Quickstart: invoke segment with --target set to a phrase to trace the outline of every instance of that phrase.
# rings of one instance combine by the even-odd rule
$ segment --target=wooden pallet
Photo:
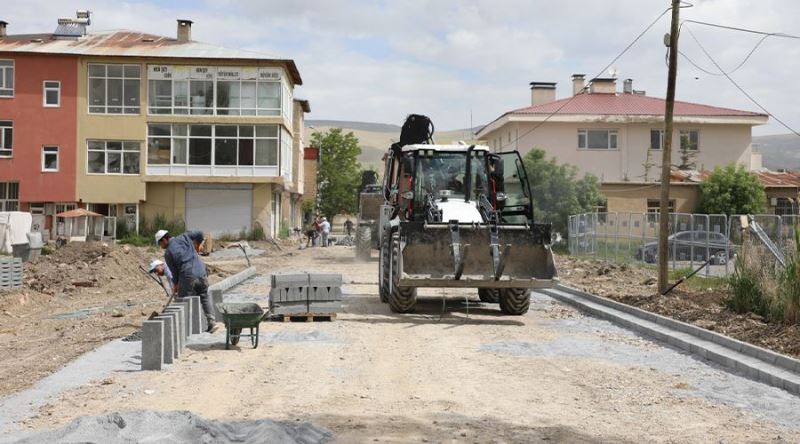
[[[308,322],[333,321],[336,317],[336,313],[293,313],[291,314],[274,314],[268,317],[270,321],[283,322]]]

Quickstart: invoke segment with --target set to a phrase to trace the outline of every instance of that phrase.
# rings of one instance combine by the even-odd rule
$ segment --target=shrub
[[[289,238],[291,234],[291,230],[290,230],[288,221],[284,220],[281,224],[279,231],[278,236],[279,239],[284,240]]]
[[[754,214],[763,213],[766,209],[766,196],[764,187],[756,176],[740,165],[731,164],[723,168],[717,167],[711,175],[701,183],[701,194],[700,207],[702,212],[708,214]]]

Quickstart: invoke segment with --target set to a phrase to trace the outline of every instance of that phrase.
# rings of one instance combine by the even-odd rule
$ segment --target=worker
[[[161,277],[166,277],[166,278],[171,286],[173,282],[173,276],[170,270],[163,261],[156,259],[151,262],[148,269],[148,273],[154,273]]]
[[[328,247],[328,239],[331,230],[331,226],[326,217],[321,217],[320,228],[322,235],[322,247]]]
[[[345,231],[348,238],[352,236],[351,235],[353,228],[353,223],[348,217],[344,223],[344,231]]]
[[[208,325],[207,332],[212,333],[217,332],[222,328],[222,324],[216,322],[214,312],[208,290],[207,268],[200,259],[190,233],[185,233],[173,238],[166,230],[159,230],[155,236],[156,243],[165,251],[165,263],[174,275],[172,281],[178,297],[199,296]]]
[[[205,241],[203,233],[204,232],[197,230],[187,232],[188,236],[192,241],[195,250],[197,254],[202,255],[204,252],[204,241]]]

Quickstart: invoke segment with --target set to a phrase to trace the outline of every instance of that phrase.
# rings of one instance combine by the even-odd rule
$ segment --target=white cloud
[[[313,118],[378,121],[399,124],[408,112],[429,113],[441,129],[465,127],[472,108],[475,122],[486,122],[529,101],[528,81],[558,81],[559,97],[570,93],[569,75],[578,71],[594,76],[667,6],[664,0],[618,0],[611,2],[580,0],[547,1],[513,0],[375,0],[297,0],[293,1],[223,0],[173,3],[157,0],[119,2],[84,0],[80,6],[94,11],[93,29],[129,28],[166,35],[175,35],[175,17],[195,19],[194,38],[225,46],[258,50],[271,55],[296,59],[305,83],[298,93],[312,101]],[[733,77],[762,104],[795,128],[800,128],[800,109],[791,102],[800,92],[793,78],[800,65],[800,41],[769,37]],[[700,0],[691,8],[681,10],[681,17],[767,30],[793,32],[800,4],[792,0],[764,0],[756,3],[743,0]],[[637,89],[646,89],[650,95],[664,97],[666,77],[662,36],[668,29],[668,14],[615,65],[621,78],[633,77]],[[752,110],[758,109],[723,77],[710,76],[680,59],[678,99]],[[57,0],[5,0],[2,19],[11,22],[10,33],[48,32],[55,28],[55,19],[75,12]],[[689,25],[703,44],[726,70],[737,65],[757,41],[759,36]],[[681,40],[682,51],[708,70],[714,67],[684,30]],[[774,122],[755,133],[787,132]]]

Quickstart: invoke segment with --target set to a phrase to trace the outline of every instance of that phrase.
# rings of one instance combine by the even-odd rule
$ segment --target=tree
[[[754,214],[766,212],[766,194],[763,186],[756,175],[748,171],[743,165],[730,164],[722,168],[717,167],[711,175],[701,183],[701,198],[700,205],[702,213],[711,214]]]
[[[322,132],[313,132],[311,139],[311,144],[319,149],[319,166],[317,176],[319,208],[322,214],[332,217],[342,211],[350,213],[356,211],[358,196],[357,190],[361,180],[361,167],[356,157],[361,153],[358,140],[352,132],[344,134],[341,128],[333,128]]]
[[[596,206],[604,204],[606,199],[599,191],[599,182],[596,177],[588,174],[579,179],[577,167],[567,164],[558,165],[554,158],[547,160],[544,150],[535,148],[525,155],[523,161],[530,180],[534,204],[534,217],[537,222],[547,222],[552,223],[554,232],[561,233],[565,238],[568,234],[568,216],[575,214],[594,211]]]
[[[676,165],[679,170],[692,170],[696,168],[697,147],[696,144],[692,144],[691,139],[689,134],[682,134],[680,136],[681,141],[679,150],[680,164]]]

